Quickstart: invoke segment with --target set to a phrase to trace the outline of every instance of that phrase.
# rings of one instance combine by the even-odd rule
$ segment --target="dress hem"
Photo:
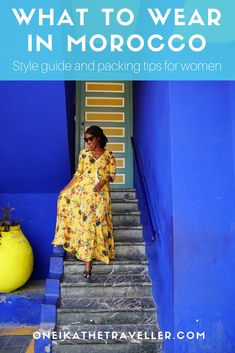
[[[95,257],[94,257],[91,259],[85,259],[78,256],[74,254],[72,254],[72,251],[70,251],[66,248],[65,247],[63,243],[59,244],[56,244],[52,242],[52,245],[57,246],[63,246],[64,250],[68,252],[76,257],[77,259],[85,262],[92,261],[96,260],[101,262],[105,264],[109,264],[111,262],[109,261],[114,261],[115,259],[115,257],[109,258],[109,259],[108,263],[106,260],[106,262],[99,258]]]

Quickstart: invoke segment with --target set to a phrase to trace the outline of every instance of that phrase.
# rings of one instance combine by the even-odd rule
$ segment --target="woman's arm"
[[[110,153],[110,158],[109,171],[107,177],[108,178],[110,182],[114,182],[116,174],[116,161],[115,156],[113,152]]]
[[[103,179],[101,180],[97,183],[93,189],[93,191],[98,192],[100,192],[101,191],[103,187],[107,182],[107,181]]]
[[[77,179],[77,177],[75,174],[72,179],[70,181],[65,187],[62,191],[66,190],[67,189],[74,184]]]
[[[116,172],[116,164],[115,155],[110,150],[109,155],[109,162],[107,168],[99,172],[99,175],[100,179],[98,183],[95,186],[93,190],[97,192],[100,192],[103,187],[106,183],[113,182],[115,178]]]

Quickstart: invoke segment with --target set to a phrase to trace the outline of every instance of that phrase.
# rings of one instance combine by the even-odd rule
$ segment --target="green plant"
[[[7,232],[9,231],[11,226],[15,226],[20,224],[20,221],[16,220],[17,219],[11,220],[10,215],[14,208],[11,208],[9,202],[6,207],[2,208],[1,207],[2,213],[2,217],[0,219],[0,227],[1,227],[5,228],[2,230]],[[2,237],[0,231],[0,238]]]

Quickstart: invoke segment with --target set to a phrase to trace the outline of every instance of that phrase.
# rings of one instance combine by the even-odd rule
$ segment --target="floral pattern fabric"
[[[90,261],[96,259],[106,263],[114,259],[114,243],[109,182],[109,177],[115,178],[116,169],[115,156],[111,151],[105,149],[103,154],[97,159],[93,156],[90,150],[85,149],[80,152],[78,169],[75,173],[76,178],[69,187],[61,191],[58,198],[56,229],[55,237],[51,244],[58,245],[63,245],[64,249],[73,254],[79,259],[85,261]],[[97,182],[103,179],[107,181],[100,192],[94,192],[93,189]]]

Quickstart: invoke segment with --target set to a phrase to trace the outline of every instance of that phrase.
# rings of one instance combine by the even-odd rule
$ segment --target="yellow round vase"
[[[0,230],[2,237],[0,237],[0,292],[8,293],[17,289],[25,284],[29,278],[33,270],[33,252],[30,244],[24,235],[19,225],[15,226],[11,226],[9,232],[3,231],[4,227],[0,227]]]

